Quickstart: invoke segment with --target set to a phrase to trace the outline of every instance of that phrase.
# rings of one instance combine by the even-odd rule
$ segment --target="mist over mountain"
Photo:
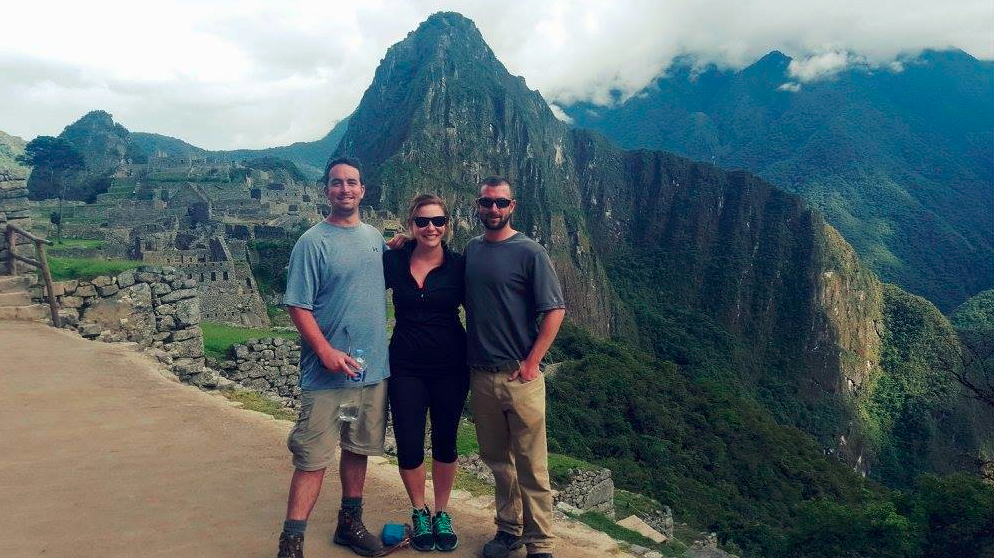
[[[599,130],[624,147],[662,149],[725,167],[747,169],[802,197],[821,210],[880,276],[936,303],[946,312],[970,296],[994,285],[994,107],[994,62],[978,60],[961,51],[927,51],[886,69],[857,64],[824,76],[776,51],[740,71],[695,66],[692,60],[681,59],[641,92],[620,103],[607,107],[581,103],[563,108],[578,127]]]

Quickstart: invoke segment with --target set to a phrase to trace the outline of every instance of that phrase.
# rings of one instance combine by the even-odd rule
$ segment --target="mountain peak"
[[[756,77],[766,80],[779,80],[784,76],[788,66],[792,59],[781,52],[782,51],[775,50],[770,52],[754,63],[741,71],[741,75],[745,76]]]

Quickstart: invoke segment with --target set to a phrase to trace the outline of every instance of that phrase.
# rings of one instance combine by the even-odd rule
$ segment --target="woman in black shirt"
[[[443,241],[449,228],[448,214],[443,199],[432,195],[421,195],[412,200],[407,221],[413,237],[401,249],[385,251],[383,260],[386,286],[393,290],[396,322],[389,348],[391,375],[388,388],[401,477],[412,503],[413,547],[418,550],[453,550],[458,542],[446,509],[456,471],[456,432],[469,387],[469,379],[465,356],[466,335],[458,316],[458,307],[464,300],[464,264],[461,255],[450,251]],[[428,412],[431,416],[432,472],[436,512],[433,517],[425,501],[424,432]]]

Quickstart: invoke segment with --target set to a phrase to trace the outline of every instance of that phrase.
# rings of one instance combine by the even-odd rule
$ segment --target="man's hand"
[[[388,241],[386,243],[387,247],[392,250],[398,249],[403,247],[405,243],[411,240],[403,233],[398,232]]]
[[[526,360],[520,362],[518,369],[509,376],[509,381],[513,381],[517,380],[523,383],[531,382],[537,378],[541,373],[538,362],[534,363]]]
[[[331,349],[323,354],[318,355],[323,366],[328,370],[334,373],[341,373],[346,375],[350,378],[356,377],[361,367],[346,353],[330,347],[328,348]]]

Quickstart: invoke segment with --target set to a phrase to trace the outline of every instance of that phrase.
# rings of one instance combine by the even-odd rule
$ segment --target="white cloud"
[[[616,2],[555,0],[491,2],[480,0],[371,0],[364,2],[333,0],[163,0],[154,4],[121,0],[72,1],[18,2],[4,8],[5,29],[0,38],[0,129],[26,138],[55,133],[90,109],[106,109],[130,129],[170,134],[207,148],[261,147],[319,138],[356,107],[385,51],[436,10],[456,10],[473,19],[499,58],[551,102],[562,104],[581,99],[608,104],[613,89],[625,96],[634,94],[679,56],[690,55],[698,62],[738,68],[777,48],[797,59],[792,80],[797,83],[830,75],[832,70],[855,63],[884,68],[905,54],[929,47],[957,46],[978,57],[994,59],[994,5],[988,0],[896,0],[820,2],[789,0],[738,3],[731,0],[620,0]]]
[[[571,124],[573,123],[573,119],[568,115],[564,111],[560,106],[554,103],[550,103],[549,106],[552,112],[557,119],[566,123]]]
[[[803,83],[829,78],[837,73],[846,69],[850,66],[858,63],[857,58],[849,53],[836,51],[818,54],[804,58],[792,59],[788,66],[788,74],[793,78]]]
[[[799,92],[802,88],[801,84],[794,82],[788,82],[778,86],[777,90],[781,91],[792,92]]]

